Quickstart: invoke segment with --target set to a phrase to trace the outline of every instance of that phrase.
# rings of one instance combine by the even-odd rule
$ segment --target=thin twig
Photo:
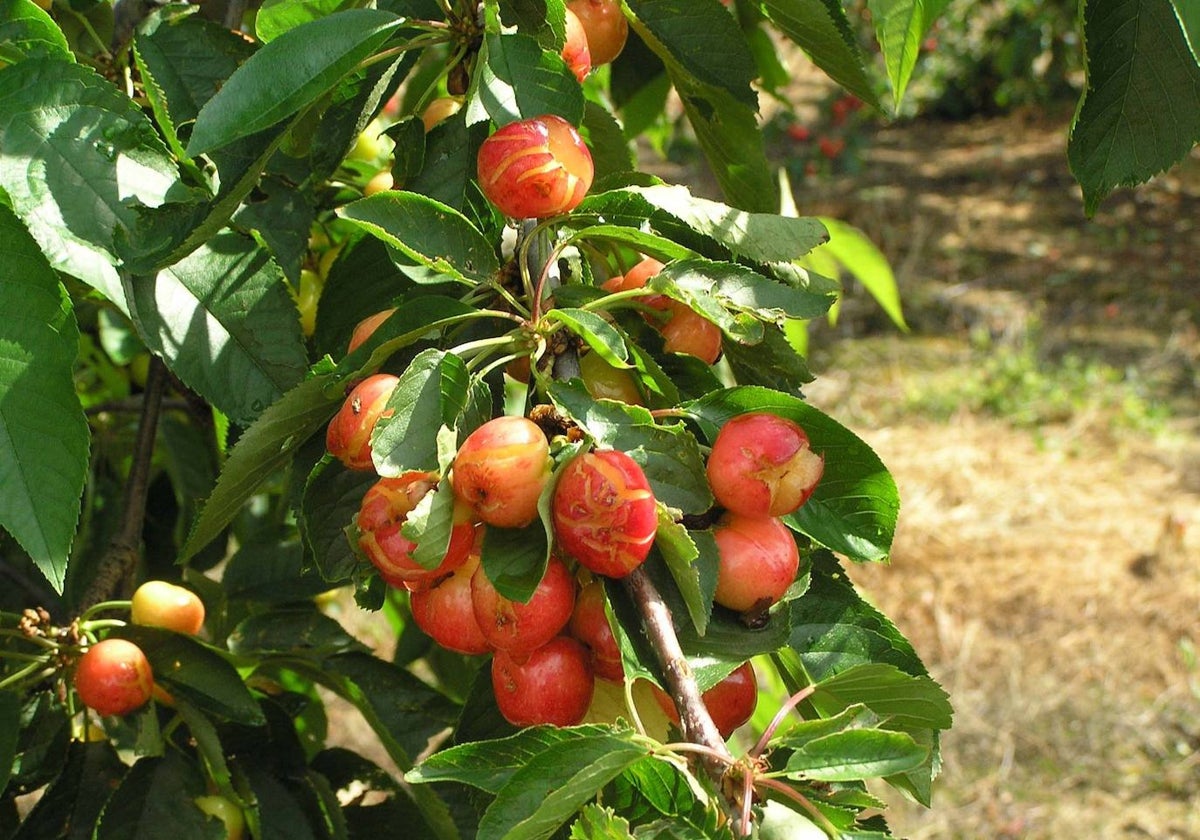
[[[141,553],[141,541],[152,459],[159,418],[168,377],[166,368],[159,358],[151,357],[139,426],[129,473],[120,525],[80,602],[80,611],[85,611],[94,605],[112,598],[120,592],[135,570]]]

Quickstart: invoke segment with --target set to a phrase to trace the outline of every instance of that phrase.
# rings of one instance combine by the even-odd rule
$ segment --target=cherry
[[[748,660],[732,672],[724,679],[702,694],[701,698],[713,721],[722,737],[728,739],[736,729],[747,722],[755,709],[757,698],[757,687],[756,676],[751,664]],[[680,722],[679,714],[671,697],[655,686],[654,697],[664,712],[677,726]]]
[[[670,319],[659,328],[664,340],[664,351],[670,353],[681,353],[693,356],[709,364],[713,364],[720,355],[722,334],[719,327],[697,313],[685,304],[677,301],[670,301],[667,308],[671,315]]]
[[[799,566],[799,555],[795,541],[787,527],[778,518],[758,518],[727,512],[713,529],[719,560],[715,602],[730,609],[747,614],[762,613],[779,600],[794,580]]]
[[[207,795],[198,797],[193,800],[196,807],[209,816],[220,820],[224,825],[226,833],[226,840],[241,840],[245,835],[245,818],[241,807],[226,797],[219,795]]]
[[[408,515],[428,492],[433,492],[437,484],[437,476],[433,473],[411,471],[394,478],[382,478],[365,492],[357,518],[359,547],[390,585],[415,590],[427,587],[462,564],[470,553],[474,540],[474,527],[463,510],[455,519],[446,553],[441,563],[433,569],[426,569],[413,559],[412,554],[417,545],[402,534],[402,527]]]
[[[424,129],[428,133],[438,124],[461,110],[463,103],[462,98],[446,96],[434,99],[426,107],[422,113],[421,117]]]
[[[154,683],[150,663],[141,649],[132,642],[117,638],[109,638],[90,646],[77,663],[74,676],[75,689],[84,704],[102,715],[125,715],[141,707],[150,699]]]
[[[592,61],[586,33],[580,20],[569,7],[565,12],[565,40],[561,55],[568,67],[581,83],[592,69]]]
[[[801,427],[789,419],[765,412],[753,412],[737,416],[725,423],[715,439],[706,467],[709,484],[718,502],[729,510],[749,516],[783,516],[796,510],[810,497],[823,473],[824,458],[811,450],[809,439]]]
[[[642,396],[633,378],[627,370],[614,367],[607,362],[595,351],[582,355],[579,361],[580,374],[589,393],[595,399],[612,399],[631,405],[643,405]]]
[[[365,379],[353,388],[340,409],[330,422],[326,435],[326,449],[351,470],[374,470],[369,440],[376,424],[381,417],[390,416],[392,412],[386,409],[387,403],[398,382],[398,377],[388,374],[375,374]]]
[[[538,515],[537,502],[550,476],[551,464],[548,441],[540,428],[526,417],[501,416],[484,423],[464,440],[455,457],[451,481],[455,495],[484,523],[495,526],[512,528],[528,526]]]
[[[161,580],[143,582],[133,594],[131,610],[131,622],[138,625],[158,627],[189,635],[196,635],[204,624],[205,608],[199,597],[193,592],[183,587]]]
[[[575,607],[568,625],[569,633],[589,648],[592,656],[592,664],[596,676],[616,682],[624,680],[624,674],[620,651],[605,611],[606,598],[603,584],[599,581],[592,581],[581,589],[576,599]]]
[[[586,34],[591,56],[592,67],[612,62],[622,51],[628,36],[628,23],[623,14],[619,0],[568,0],[567,6],[578,18]]]
[[[551,557],[544,575],[528,602],[522,603],[505,598],[495,588],[482,565],[474,572],[471,584],[474,614],[483,635],[491,646],[498,650],[506,650],[518,655],[543,645],[560,632],[568,622],[574,609],[576,584],[574,578],[560,559]]]
[[[657,529],[657,506],[648,481],[639,465],[627,454],[612,449],[578,455],[562,469],[555,488],[553,500],[553,522],[557,547],[593,572],[617,578],[623,577],[643,562],[653,544]]]
[[[493,689],[499,710],[510,723],[521,727],[542,724],[569,726],[581,723],[590,705],[595,685],[587,651],[580,642],[565,636],[558,636],[521,658],[502,650],[495,655],[491,665]]]
[[[395,308],[388,308],[365,318],[358,322],[353,331],[347,349],[347,354],[352,352],[368,340],[382,323],[388,319],[396,310]]]
[[[471,556],[460,566],[429,588],[413,592],[410,597],[410,607],[414,623],[437,643],[446,649],[469,655],[482,654],[491,649],[475,617],[472,592],[472,578],[479,568],[478,556]]]
[[[478,182],[486,197],[506,216],[517,218],[546,218],[569,212],[582,201],[592,183],[594,172],[591,154],[574,126],[557,115],[545,115],[511,123],[499,129],[481,144],[477,157]]]

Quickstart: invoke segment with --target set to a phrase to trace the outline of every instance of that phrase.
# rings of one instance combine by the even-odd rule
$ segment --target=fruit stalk
[[[120,525],[106,552],[99,562],[93,578],[81,599],[80,610],[85,611],[92,606],[112,598],[124,587],[136,568],[140,553],[151,465],[158,424],[168,377],[163,361],[154,355],[150,362],[139,423],[126,490]]]

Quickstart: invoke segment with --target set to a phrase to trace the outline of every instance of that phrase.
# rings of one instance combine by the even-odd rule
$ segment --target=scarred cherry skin
[[[778,518],[759,518],[728,512],[718,522],[712,532],[718,551],[718,578],[714,599],[716,603],[741,613],[752,614],[762,613],[780,599],[794,580],[799,566],[798,548],[788,528]]]
[[[569,212],[581,202],[592,184],[594,169],[591,153],[573,125],[556,115],[543,115],[508,124],[497,130],[481,144],[477,157],[478,181],[483,193],[504,215],[514,218],[546,218]]]
[[[568,8],[565,13],[565,40],[561,55],[568,67],[580,83],[584,80],[593,67],[586,33],[578,17]]]
[[[567,6],[579,19],[587,36],[593,67],[612,62],[622,51],[628,36],[628,22],[623,14],[619,0],[569,0]]]
[[[559,549],[593,572],[620,579],[643,563],[654,541],[658,522],[656,502],[648,481],[640,466],[626,453],[614,450],[599,450],[577,456],[562,469],[555,488],[553,500],[553,519],[556,542]]]
[[[582,642],[591,652],[593,669],[597,677],[619,682],[625,679],[620,651],[605,611],[605,593],[603,584],[596,579],[583,587],[577,595],[575,607],[568,625],[570,635]]]
[[[522,603],[505,598],[495,588],[481,564],[472,577],[472,595],[475,618],[485,638],[493,649],[508,651],[518,656],[541,646],[557,635],[566,626],[574,609],[576,586],[575,580],[561,560],[551,556],[544,576],[528,602]]]
[[[767,412],[752,412],[734,417],[723,426],[715,439],[706,469],[709,483],[718,502],[729,510],[749,516],[783,516],[796,510],[809,499],[823,474],[824,458],[812,451],[806,432],[793,421]]]
[[[722,737],[728,739],[736,729],[747,722],[753,714],[757,699],[757,687],[756,676],[751,664],[748,660],[703,694],[701,698],[713,721]],[[679,713],[669,695],[655,687],[654,697],[664,712],[677,726],[680,722]]]
[[[482,522],[493,526],[514,528],[528,526],[538,515],[537,504],[542,491],[550,477],[551,465],[548,442],[540,427],[525,417],[501,416],[484,423],[464,440],[456,455],[451,476],[451,483],[455,494]]]
[[[383,478],[369,488],[364,495],[356,521],[359,532],[358,546],[391,586],[417,590],[427,587],[462,564],[470,553],[474,540],[474,528],[465,511],[455,519],[446,553],[441,563],[433,569],[425,569],[411,556],[417,545],[403,535],[402,528],[409,514],[427,493],[433,491],[437,484],[437,476],[432,473],[411,471],[394,478]]]
[[[491,649],[479,626],[474,613],[471,582],[479,564],[478,557],[473,555],[451,573],[429,588],[414,592],[410,597],[410,606],[414,623],[437,643],[446,649],[469,655],[483,654]]]
[[[329,424],[326,435],[326,449],[351,470],[374,470],[370,443],[371,435],[378,420],[391,414],[386,408],[387,402],[399,381],[398,377],[388,374],[374,374],[355,386]]]
[[[138,709],[150,699],[154,685],[150,663],[139,646],[125,639],[109,638],[90,646],[77,663],[74,675],[74,685],[82,703],[102,715],[126,715]]]
[[[521,658],[502,651],[494,656],[491,668],[493,688],[498,708],[510,723],[522,727],[544,724],[567,726],[578,724],[583,720],[591,703],[595,684],[588,653],[581,643],[569,637],[559,636]]]

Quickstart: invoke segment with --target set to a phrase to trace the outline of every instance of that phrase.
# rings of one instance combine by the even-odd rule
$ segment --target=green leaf
[[[789,776],[827,782],[841,782],[880,777],[902,773],[920,766],[927,757],[927,750],[907,734],[876,729],[859,729],[835,733],[813,740],[789,755],[785,770]]]
[[[225,834],[223,824],[210,818],[191,802],[206,792],[204,779],[198,768],[175,750],[160,758],[141,758],[127,773],[106,804],[95,831],[95,840],[151,840],[163,836],[164,826],[171,826],[170,831],[181,837],[196,838],[200,840],[218,840]]]
[[[29,812],[15,834],[9,835],[13,840],[40,840],[53,837],[59,840],[92,840],[93,830],[112,789],[119,783],[126,770],[110,741],[72,741],[67,752],[67,761],[61,772]]]
[[[266,250],[241,234],[226,232],[217,235],[180,262],[151,277],[131,277],[126,283],[131,313],[147,346],[165,359],[172,372],[236,423],[247,424],[303,378],[308,363],[295,306],[287,293],[283,275]]]
[[[492,245],[465,216],[452,208],[420,194],[408,192],[383,192],[342,207],[340,214],[434,273],[470,285],[489,282],[501,267]]]
[[[481,555],[481,562],[487,576],[501,596],[522,603],[528,602],[545,574],[551,550],[550,540],[544,523],[540,518],[523,528],[509,528],[489,527],[485,529]]]
[[[548,838],[605,785],[633,763],[647,755],[647,747],[633,739],[632,733],[615,733],[574,738],[547,747],[514,773],[497,793],[496,799],[485,812],[479,826],[480,835],[486,837],[504,837],[510,840],[542,840]]]
[[[417,544],[411,555],[415,562],[427,569],[435,569],[445,559],[455,524],[456,499],[451,486],[449,471],[445,471],[434,492],[427,494],[406,517],[402,529],[402,535]]]
[[[5,314],[0,320],[0,526],[10,532],[58,592],[62,593],[69,554],[80,513],[80,499],[88,466],[90,432],[75,390],[73,368],[78,350],[79,335],[70,298],[27,230],[8,208],[0,204],[0,310]]]
[[[225,566],[221,581],[222,588],[229,599],[274,603],[308,600],[330,589],[332,585],[314,569],[304,568],[304,548],[298,538],[283,542],[253,539],[242,544]]]
[[[239,623],[229,637],[228,642],[232,652],[239,655],[282,654],[318,659],[355,650],[365,651],[363,644],[347,633],[337,621],[324,615],[313,606],[283,607],[255,614]]]
[[[490,122],[486,121],[468,126],[462,112],[440,123],[425,136],[424,167],[404,186],[406,190],[422,194],[465,213],[472,197],[480,194],[474,181],[477,171],[477,153],[479,147],[489,134]]]
[[[317,19],[285,32],[259,50],[230,76],[218,92],[200,111],[187,147],[189,156],[207,153],[277,124],[316,102],[335,87],[363,61],[379,49],[405,21],[392,13],[373,9],[351,9]]]
[[[693,294],[677,297],[706,316],[708,309],[697,296],[710,297],[723,308],[750,314],[763,321],[782,323],[784,318],[809,319],[819,316],[828,310],[833,300],[827,296],[784,284],[738,264],[716,262],[696,258],[674,261],[649,282],[648,287],[668,291],[667,282],[673,282],[681,289]]]
[[[584,116],[584,99],[580,85],[558,53],[542,49],[535,38],[518,33],[508,34],[487,33],[484,38],[473,76],[466,112],[467,124],[474,124],[489,118],[499,126],[520,120],[548,114],[558,115],[574,125],[579,125]]]
[[[254,18],[255,33],[260,41],[265,42],[271,41],[288,31],[301,25],[329,15],[345,6],[356,5],[350,0],[265,0]]]
[[[756,74],[756,67],[743,35],[733,16],[715,0],[628,0],[627,4],[641,26],[651,37],[646,39],[648,43],[661,46],[685,75],[708,87],[723,89],[730,97],[753,111],[758,109],[757,96],[751,86]]]
[[[169,692],[178,694],[200,709],[219,718],[250,725],[258,725],[264,721],[262,712],[237,671],[217,650],[192,637],[152,627],[128,625],[115,631],[115,635],[129,640],[141,647],[150,662],[156,682],[161,682]]]
[[[75,60],[65,37],[48,13],[29,0],[0,0],[0,56],[4,56],[7,51],[16,50],[20,56],[14,56],[10,63],[16,63],[16,59],[30,56],[51,57],[68,61]]]
[[[634,840],[628,821],[618,815],[610,808],[603,808],[595,804],[589,804],[582,809],[577,819],[571,826],[570,840]]]
[[[1171,0],[1173,6],[1191,50],[1194,60],[1200,63],[1200,6],[1185,0]]]
[[[405,775],[405,781],[414,784],[452,781],[471,786],[495,795],[518,770],[528,765],[535,757],[554,745],[586,738],[607,737],[610,727],[591,724],[572,727],[536,726],[525,728],[513,735],[499,739],[463,743],[430,755]]]
[[[658,185],[647,187],[630,187],[627,192],[640,196],[653,206],[671,215],[695,231],[710,238],[724,246],[736,257],[743,257],[761,263],[790,261],[802,256],[828,239],[827,232],[820,220],[810,217],[788,217],[776,215],[773,206],[768,212],[748,212],[717,202],[693,196],[685,186]]]
[[[946,692],[930,677],[909,674],[890,664],[871,663],[856,666],[822,680],[809,701],[826,717],[834,715],[855,704],[862,704],[884,719],[889,728],[920,729],[950,729],[953,712]]]
[[[97,289],[123,310],[126,304],[113,250],[114,238],[138,224],[137,206],[156,207],[165,201],[168,190],[178,181],[175,166],[153,126],[135,103],[92,70],[77,64],[40,58],[26,60],[0,70],[0,176],[0,189],[55,268],[76,277]]]
[[[264,411],[239,439],[231,451],[214,488],[180,553],[181,562],[192,556],[217,536],[238,515],[246,501],[255,493],[260,484],[288,462],[302,443],[328,421],[346,394],[336,378],[327,373],[313,377],[296,386]]]
[[[860,229],[838,220],[827,217],[819,217],[821,222],[829,232],[830,238],[816,253],[830,256],[839,267],[844,269],[857,279],[872,296],[896,326],[907,332],[908,327],[904,319],[899,292],[894,274],[884,254]]]
[[[1087,52],[1088,86],[1077,112],[1069,135],[1068,154],[1071,170],[1083,189],[1085,212],[1092,217],[1103,199],[1115,188],[1144,182],[1183,158],[1200,139],[1200,109],[1194,106],[1200,99],[1200,67],[1173,7],[1167,0],[1094,0],[1083,6],[1083,33]]]
[[[330,583],[352,579],[362,564],[345,531],[359,510],[364,494],[379,478],[374,472],[349,470],[333,457],[325,455],[312,471],[306,481],[300,507],[299,526],[306,546],[322,579]]]
[[[814,379],[808,367],[805,357],[796,351],[781,330],[768,327],[763,332],[762,340],[755,344],[744,344],[736,342],[726,342],[723,346],[723,356],[729,365],[739,385],[759,385],[799,396],[799,386]]]
[[[636,161],[633,150],[620,125],[606,108],[592,101],[587,100],[581,129],[592,155],[595,179],[632,171],[636,168]]]
[[[600,316],[587,310],[568,308],[555,308],[544,314],[547,320],[560,322],[581,338],[609,364],[619,367],[626,367],[628,352],[621,334],[610,323]]]
[[[704,513],[713,503],[708,487],[698,443],[682,423],[658,424],[647,409],[606,400],[598,401],[592,399],[580,381],[556,382],[549,389],[550,399],[585,430],[600,446],[621,450],[630,455],[644,471],[656,498],[668,506],[693,514]]]
[[[382,476],[397,476],[409,470],[438,470],[438,430],[444,425],[452,426],[468,401],[470,386],[470,377],[464,362],[456,355],[439,350],[429,349],[419,353],[401,375],[384,411],[392,413],[378,422],[371,436],[372,457],[377,471]]]
[[[797,397],[759,387],[747,386],[707,395],[684,406],[685,410],[701,424],[711,441],[723,423],[737,414],[753,411],[766,411],[796,421],[809,436],[813,451],[825,456],[825,472],[811,498],[796,512],[785,518],[788,524],[822,545],[861,561],[879,561],[887,558],[894,535],[899,506],[898,492],[893,478],[870,447],[850,431]]]
[[[894,105],[899,106],[921,51],[921,45],[928,31],[947,6],[949,0],[870,0],[867,4],[886,66],[893,93]]]
[[[713,597],[716,587],[718,561],[716,547],[710,531],[689,531],[681,524],[676,522],[667,510],[660,504],[658,508],[659,519],[655,543],[681,594],[696,633],[701,636],[705,634],[713,605]]]
[[[763,0],[762,9],[779,30],[803,50],[811,60],[836,82],[861,99],[874,107],[879,108],[879,102],[864,67],[864,58],[855,33],[848,20],[842,4],[836,0]],[[897,102],[903,87],[896,90]]]

